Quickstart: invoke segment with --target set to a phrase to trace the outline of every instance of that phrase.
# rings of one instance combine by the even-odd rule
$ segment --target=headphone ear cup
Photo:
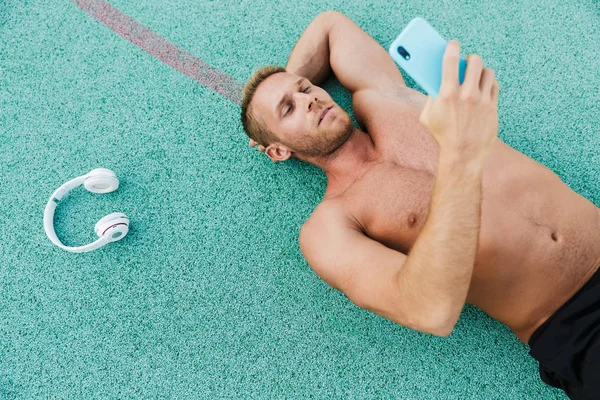
[[[84,187],[90,192],[99,194],[111,192],[117,189],[119,185],[119,182],[114,172],[108,169],[104,168],[98,168],[89,172],[84,182]]]
[[[114,212],[100,219],[96,224],[94,228],[96,234],[100,237],[107,235],[107,238],[110,243],[121,239],[128,233],[129,223],[128,217],[124,213]]]

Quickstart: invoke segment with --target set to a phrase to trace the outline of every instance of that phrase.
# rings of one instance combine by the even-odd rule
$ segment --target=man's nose
[[[308,107],[307,105],[308,112],[314,111],[313,110],[313,108],[316,107],[318,100],[317,98],[310,96],[308,98]]]

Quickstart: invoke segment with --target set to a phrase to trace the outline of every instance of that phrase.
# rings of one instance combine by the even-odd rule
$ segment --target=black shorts
[[[564,304],[546,321],[534,332],[529,341],[530,350],[529,354],[539,362],[539,371],[542,380],[549,385],[562,389],[572,399],[600,399],[600,269]]]

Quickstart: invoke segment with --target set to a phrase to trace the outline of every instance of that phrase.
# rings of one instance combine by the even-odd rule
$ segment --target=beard
[[[349,115],[345,114],[329,130],[320,132],[318,135],[303,135],[296,143],[288,145],[296,154],[296,158],[300,159],[309,158],[331,158],[334,154],[350,137],[355,129]]]

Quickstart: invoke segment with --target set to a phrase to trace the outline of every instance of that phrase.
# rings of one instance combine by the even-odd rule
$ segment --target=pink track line
[[[243,85],[230,76],[203,61],[165,39],[104,1],[100,0],[73,0],[77,6],[124,38],[156,58],[198,82],[208,88],[237,104],[241,104]]]

